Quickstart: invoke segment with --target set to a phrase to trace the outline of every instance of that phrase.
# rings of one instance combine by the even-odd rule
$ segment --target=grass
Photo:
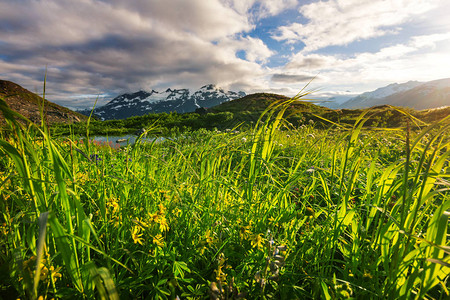
[[[73,136],[54,139],[44,125],[20,125],[0,100],[0,106],[9,124],[9,131],[3,132],[0,141],[1,245],[0,251],[1,277],[0,292],[6,298],[107,298],[216,299],[345,299],[349,298],[428,299],[446,299],[449,295],[450,252],[448,235],[450,208],[449,124],[444,120],[414,131],[408,128],[369,130],[364,128],[370,113],[362,114],[352,127],[336,124],[327,129],[316,129],[313,122],[294,128],[282,119],[292,100],[274,102],[251,130],[223,132],[199,130],[159,142],[139,143],[118,149],[92,144]],[[412,117],[405,113],[405,120]]]
[[[74,133],[83,135],[86,131],[86,127],[89,123],[89,129],[92,135],[102,135],[117,136],[134,133],[142,128],[158,124],[157,130],[161,136],[174,136],[199,129],[222,130],[238,126],[242,129],[249,130],[253,128],[261,115],[271,103],[279,101],[289,101],[287,97],[274,94],[258,93],[224,103],[208,109],[202,115],[196,112],[179,114],[175,112],[167,113],[153,113],[141,116],[136,116],[125,119],[100,121],[91,119],[90,122],[79,122],[74,124],[60,123],[53,123],[51,127],[52,136],[68,135]],[[421,126],[441,119],[450,114],[450,107],[419,111],[404,108],[400,109],[396,107],[385,105],[367,109],[351,109],[333,110],[310,103],[304,97],[299,101],[293,101],[285,110],[285,120],[295,127],[306,125],[311,121],[315,122],[315,127],[325,129],[329,127],[331,122],[349,126],[353,126],[361,114],[367,114],[367,119],[363,127],[384,128],[406,127],[405,113],[415,118],[415,122],[411,124],[414,129],[418,128],[415,123]]]

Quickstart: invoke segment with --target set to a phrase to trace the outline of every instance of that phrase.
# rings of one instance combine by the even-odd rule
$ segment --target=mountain
[[[26,117],[35,123],[40,123],[41,119],[40,112],[40,107],[44,100],[36,94],[31,92],[17,84],[10,81],[0,80],[0,98],[3,99],[10,108],[15,111]],[[63,122],[65,123],[70,122],[78,122],[87,118],[83,115],[49,101],[45,100],[44,107],[45,115],[48,123]],[[5,121],[2,113],[0,111],[0,124],[4,124]]]
[[[428,82],[406,91],[393,94],[384,98],[383,101],[395,106],[405,106],[419,110],[450,106],[450,78]]]
[[[288,101],[290,98],[286,96],[277,94],[267,93],[255,93],[253,94],[247,95],[241,98],[229,101],[208,109],[208,112],[217,113],[221,112],[244,113],[244,114],[255,113],[259,116],[261,113],[276,102]],[[330,112],[331,110],[327,108],[319,106],[309,102],[303,101],[299,100],[292,102],[289,106],[287,110],[289,112],[287,115],[294,113],[312,112],[317,113]]]
[[[94,114],[103,120],[114,119],[122,119],[134,116],[144,115],[150,113],[173,112],[183,113],[188,112],[192,112],[201,107],[211,107],[235,99],[245,96],[245,92],[237,92],[229,91],[225,92],[223,89],[211,84],[202,87],[198,90],[192,93],[187,89],[168,89],[162,92],[153,90],[149,92],[147,91],[140,91],[133,93],[129,93],[118,96],[105,105],[94,110]],[[86,110],[78,112],[88,115],[90,111]]]
[[[423,84],[422,82],[414,81],[410,81],[402,84],[394,83],[389,85],[375,90],[370,92],[366,92],[362,94],[348,100],[340,105],[340,108],[361,108],[370,107],[378,105],[388,104],[390,103],[384,103],[382,99],[393,94],[409,90]]]
[[[339,109],[343,103],[355,97],[355,95],[334,95],[330,97],[317,97],[319,98],[317,99],[321,101],[316,103],[316,104],[332,109]]]
[[[391,105],[413,108],[418,110],[434,108],[445,106],[450,106],[450,78],[443,79],[426,82],[411,81],[401,84],[394,83],[371,92],[366,92],[343,103],[339,108],[362,108],[388,104]]]

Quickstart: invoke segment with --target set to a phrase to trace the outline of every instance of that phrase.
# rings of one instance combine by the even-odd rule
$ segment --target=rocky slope
[[[44,100],[39,96],[31,92],[17,84],[10,81],[0,80],[0,98],[3,99],[10,108],[31,120],[32,122],[39,123],[41,119],[39,106],[41,106]],[[62,122],[66,123],[73,122],[77,122],[86,119],[86,117],[65,107],[56,104],[49,101],[45,100],[44,106],[44,110],[47,122],[49,123]],[[3,114],[0,111],[0,124],[4,124],[5,122]]]

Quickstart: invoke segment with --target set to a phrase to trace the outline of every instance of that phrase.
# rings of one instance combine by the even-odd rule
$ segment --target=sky
[[[307,85],[307,90],[315,92],[309,97],[349,96],[372,90],[394,82],[401,83],[411,80],[427,81],[450,77],[450,0],[176,0],[0,0],[0,79],[13,81],[34,92],[41,93],[46,82],[46,99],[74,109],[91,108],[97,98],[100,106],[123,93],[141,90],[164,90],[168,88],[188,88],[195,91],[205,84],[213,83],[227,90],[248,92],[269,92],[293,96]]]

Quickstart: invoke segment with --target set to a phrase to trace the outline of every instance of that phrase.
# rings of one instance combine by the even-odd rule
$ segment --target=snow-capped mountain
[[[394,94],[404,92],[412,89],[425,83],[422,82],[413,81],[409,81],[402,84],[394,83],[384,87],[375,90],[370,92],[366,92],[362,94],[348,100],[340,105],[340,108],[363,108],[368,107],[385,104],[391,104],[384,101],[385,98]]]
[[[94,113],[103,120],[114,119],[121,119],[136,116],[144,115],[149,113],[172,112],[184,113],[187,112],[192,112],[201,107],[212,107],[224,102],[243,97],[246,93],[242,92],[226,91],[212,84],[208,84],[191,94],[188,89],[168,89],[164,91],[140,91],[133,93],[129,93],[118,96],[103,106],[95,109]],[[86,114],[91,113],[86,111],[80,111]]]

